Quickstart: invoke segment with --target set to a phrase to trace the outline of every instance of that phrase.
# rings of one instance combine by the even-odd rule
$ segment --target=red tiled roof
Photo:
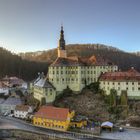
[[[0,88],[7,88],[6,84],[5,86],[4,84],[1,80],[0,83]]]
[[[68,116],[69,110],[68,108],[59,108],[51,106],[42,106],[37,113],[36,112],[34,116],[37,117],[45,118],[55,120],[65,121],[66,120]]]
[[[108,61],[100,57],[96,58],[94,55],[89,58],[88,57],[82,58],[76,56],[64,58],[59,57],[50,65],[53,66],[79,66],[94,65],[111,65],[113,64]]]
[[[103,81],[101,80],[110,81],[110,80],[113,81],[118,81],[116,80],[121,81],[125,81],[136,80],[140,81],[140,73],[133,68],[130,69],[130,70],[123,72],[107,72],[101,75],[100,80]]]

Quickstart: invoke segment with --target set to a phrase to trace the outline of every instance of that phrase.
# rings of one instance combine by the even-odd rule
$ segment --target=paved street
[[[140,130],[127,129],[126,128],[124,132],[118,132],[120,131],[109,133],[111,132],[104,132],[100,135],[104,138],[113,138],[111,139],[115,138],[113,139],[127,140],[140,140]]]
[[[17,118],[5,117],[7,118],[3,117],[0,117],[0,129],[20,129],[30,131],[37,132],[50,135],[53,136],[57,135],[58,136],[60,137],[58,138],[70,138],[74,140],[98,140],[102,139],[104,140],[109,140],[105,138],[105,139],[104,138],[94,137],[93,139],[93,136],[89,136],[83,135],[77,133],[67,132],[61,132],[57,131],[44,128],[36,127],[33,126],[21,120],[15,119]]]
[[[51,130],[45,128],[35,127],[31,125],[30,125],[25,122],[24,121],[9,117],[0,117],[0,129],[21,129],[29,131],[33,131],[47,134],[55,135],[59,135],[59,137],[64,136],[64,135],[68,137],[72,137],[77,139],[88,140],[94,139],[99,140],[100,138],[96,137],[98,138],[85,138],[81,136],[77,135],[73,133],[68,133],[70,132],[65,133],[57,131]],[[105,140],[112,139],[129,140],[140,140],[140,130],[127,129],[126,128],[124,132],[111,132],[113,133],[107,132],[103,132],[101,135],[101,137]]]

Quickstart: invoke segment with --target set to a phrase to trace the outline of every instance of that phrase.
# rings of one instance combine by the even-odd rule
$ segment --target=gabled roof
[[[10,86],[17,85],[21,85],[26,82],[24,80],[14,76],[15,77],[7,77],[7,76],[3,78],[2,81],[4,84],[7,84],[8,81],[8,85],[12,85]]]
[[[36,112],[34,116],[37,117],[39,117],[48,119],[55,120],[66,121],[68,117],[69,109],[67,108],[59,108],[51,106],[42,106],[37,113]]]
[[[113,65],[112,63],[107,60],[104,59],[100,57],[96,58],[94,55],[90,57],[87,57],[83,58],[75,56],[71,57],[63,58],[59,57],[49,66],[85,66],[96,65],[100,65],[98,66],[103,65]]]
[[[53,66],[80,66],[85,65],[81,62],[80,62],[78,58],[77,59],[69,58],[63,58],[59,57],[50,65]]]
[[[10,105],[19,105],[23,104],[23,101],[19,98],[10,97],[6,100],[5,101],[3,104]]]
[[[107,72],[101,75],[100,80],[107,81],[111,80],[112,81],[125,81],[136,80],[140,81],[140,73],[133,68],[132,68],[129,70],[124,72],[120,71],[116,72]]]
[[[42,78],[38,79],[38,81],[35,81],[37,82],[33,85],[36,86],[44,88],[51,88],[55,89],[54,86],[44,77],[40,77]]]
[[[27,112],[29,110],[30,106],[26,105],[17,105],[15,109],[17,111],[26,111]]]

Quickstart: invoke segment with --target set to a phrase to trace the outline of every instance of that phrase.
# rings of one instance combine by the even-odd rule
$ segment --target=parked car
[[[124,128],[123,127],[119,127],[119,132],[123,132],[124,130]]]

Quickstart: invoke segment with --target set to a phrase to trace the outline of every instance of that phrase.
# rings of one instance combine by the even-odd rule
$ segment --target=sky
[[[98,43],[112,46],[128,52],[140,51],[140,0],[0,0],[0,46],[1,46],[15,53],[24,52],[28,52],[47,50],[57,47],[59,38],[61,24],[63,24],[66,44],[72,44],[79,43],[77,44],[92,43]]]

